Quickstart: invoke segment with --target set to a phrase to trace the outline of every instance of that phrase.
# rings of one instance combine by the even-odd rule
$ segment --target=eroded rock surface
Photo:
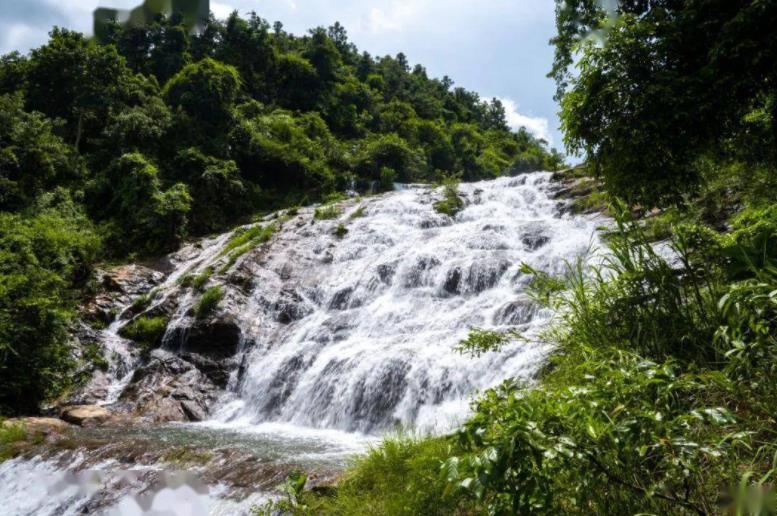
[[[60,418],[69,423],[80,426],[94,426],[102,424],[111,419],[112,412],[103,407],[95,405],[76,405],[63,408],[60,413]]]
[[[131,381],[119,399],[120,405],[134,415],[144,417],[153,422],[192,421],[200,421],[206,418],[209,412],[209,407],[215,398],[218,387],[207,375],[190,362],[168,351],[159,349],[152,352],[148,360],[135,371]]]

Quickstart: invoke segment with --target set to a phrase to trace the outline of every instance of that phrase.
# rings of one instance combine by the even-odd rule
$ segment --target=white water
[[[429,188],[410,186],[384,195],[343,203],[348,208],[338,220],[312,222],[312,209],[286,222],[262,255],[246,254],[234,267],[250,267],[254,281],[247,303],[237,307],[245,347],[244,365],[211,421],[198,425],[203,431],[240,432],[265,442],[285,444],[290,461],[337,459],[358,451],[397,424],[425,431],[445,431],[466,419],[473,395],[510,377],[532,379],[550,349],[534,339],[552,314],[534,307],[524,292],[527,278],[518,272],[522,262],[552,274],[599,244],[595,228],[603,222],[599,217],[562,215],[559,202],[553,199],[549,173],[537,173],[460,186],[468,205],[453,219],[436,213],[431,205],[441,194]],[[108,489],[123,478],[115,464],[105,464],[92,484],[71,472],[79,468],[41,459],[13,460],[0,465],[0,494],[6,514],[76,514],[86,506],[96,488]],[[119,494],[107,514],[139,514],[151,510],[167,514],[238,514],[262,499],[231,501],[216,486],[203,494],[186,486],[160,490],[152,500],[139,505],[132,485]],[[188,246],[171,258],[175,269],[156,290],[153,303],[162,303],[167,296],[183,296],[170,327],[186,326],[196,296],[177,287],[180,277],[224,262],[220,254],[231,233]],[[130,343],[116,334],[124,322],[116,321],[103,334],[109,365],[106,404],[117,400],[139,360]],[[521,331],[528,339],[476,358],[461,355],[452,349],[473,327]],[[349,230],[342,239],[332,234],[339,223]],[[365,215],[356,219],[349,217],[361,206]]]
[[[79,470],[80,459],[64,467],[53,459],[34,458],[30,460],[14,459],[0,464],[0,493],[3,499],[0,514],[12,516],[75,516],[81,514],[103,514],[107,516],[163,515],[200,516],[226,516],[251,515],[253,507],[260,506],[271,498],[267,495],[258,493],[241,500],[233,500],[227,495],[228,489],[224,486],[204,486],[196,474],[184,472],[166,472],[150,485],[145,477],[152,468],[126,468],[110,460],[93,468]],[[95,507],[94,500],[102,495],[107,497],[107,505],[102,502]]]
[[[277,237],[266,260],[255,266],[256,287],[240,314],[246,340],[254,344],[245,361],[249,365],[233,399],[218,412],[216,420],[241,422],[247,426],[268,421],[289,422],[300,426],[380,433],[398,424],[425,430],[446,430],[458,425],[467,414],[472,394],[510,377],[531,378],[540,366],[548,347],[536,342],[520,343],[475,359],[459,354],[452,348],[473,327],[500,329],[517,328],[530,338],[544,326],[550,314],[533,306],[523,292],[526,278],[518,272],[521,261],[546,272],[561,272],[566,262],[586,253],[597,242],[595,217],[559,215],[559,203],[551,198],[549,173],[538,173],[460,186],[469,204],[453,219],[435,212],[431,203],[439,194],[425,187],[413,187],[355,204],[338,219],[297,227],[291,222]],[[308,315],[288,325],[278,321],[278,313],[288,308],[288,299],[295,299],[294,307]],[[332,235],[333,229],[342,222],[349,231],[341,240]],[[361,205],[365,215],[351,220],[350,216]]]

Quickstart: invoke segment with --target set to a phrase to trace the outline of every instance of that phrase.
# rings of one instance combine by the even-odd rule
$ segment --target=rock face
[[[111,419],[112,415],[110,411],[103,407],[95,405],[77,405],[63,408],[60,414],[60,418],[66,422],[80,426],[96,426],[102,424]]]
[[[181,352],[198,354],[211,359],[222,359],[232,357],[237,353],[241,340],[242,333],[234,314],[223,313],[202,321],[193,321],[191,326],[179,327],[171,330],[168,339],[169,347]]]
[[[134,299],[146,293],[161,282],[164,277],[163,273],[141,265],[132,264],[118,267],[108,270],[98,270],[96,275],[99,283],[102,287],[102,291],[86,304],[82,309],[82,313],[86,319],[100,321],[107,324],[111,322],[122,308],[126,306]]]
[[[211,378],[192,363],[168,351],[159,349],[153,351],[145,364],[135,370],[131,382],[122,394],[119,401],[121,406],[135,416],[139,416],[154,422],[189,421],[200,421],[206,418],[209,412],[208,408],[218,394],[218,387]],[[209,364],[211,375],[225,383],[228,376],[228,369],[220,367],[211,361],[202,365],[207,369]]]

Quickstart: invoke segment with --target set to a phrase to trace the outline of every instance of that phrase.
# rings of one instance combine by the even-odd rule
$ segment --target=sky
[[[523,126],[555,147],[562,148],[557,115],[558,107],[553,98],[554,82],[546,77],[552,62],[553,50],[548,42],[555,30],[553,0],[211,0],[211,9],[218,18],[226,17],[234,8],[244,14],[252,11],[271,22],[280,20],[288,32],[300,34],[315,26],[330,26],[337,20],[347,29],[350,39],[363,51],[376,55],[405,53],[411,65],[422,64],[432,77],[448,75],[458,85],[477,92],[484,98],[500,97],[507,109],[508,121],[514,128]],[[92,24],[91,12],[98,6],[129,8],[140,4],[142,0],[0,0],[0,55],[15,50],[25,52],[46,42],[48,31],[55,25],[90,33]]]

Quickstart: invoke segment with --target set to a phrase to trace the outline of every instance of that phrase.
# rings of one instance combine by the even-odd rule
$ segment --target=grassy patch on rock
[[[13,424],[0,418],[0,463],[12,457],[15,444],[25,441],[27,438],[27,434],[24,428],[21,424]]]
[[[168,317],[164,316],[158,316],[156,317],[138,317],[123,327],[118,333],[123,337],[132,340],[145,349],[150,349],[160,344],[168,325],[169,321]]]
[[[223,290],[220,286],[215,286],[205,290],[195,308],[195,317],[198,319],[204,319],[208,317],[216,310],[224,295]]]
[[[260,225],[253,226],[249,228],[237,230],[234,235],[226,244],[218,257],[228,256],[228,261],[218,272],[223,273],[230,269],[235,263],[239,257],[260,245],[267,242],[279,230],[279,223],[273,223],[262,226]]]

